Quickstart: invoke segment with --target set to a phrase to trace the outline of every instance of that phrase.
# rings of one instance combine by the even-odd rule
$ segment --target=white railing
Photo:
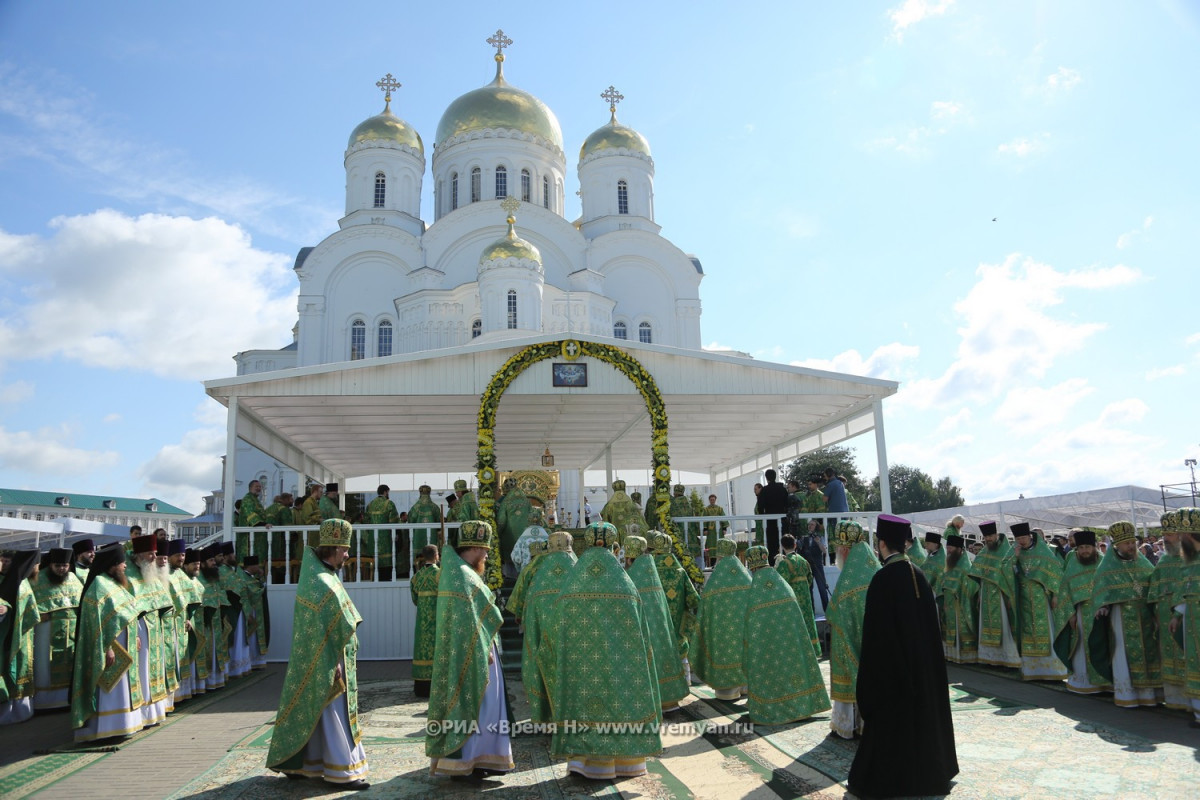
[[[831,534],[830,521],[852,520],[858,522],[868,531],[874,531],[877,519],[881,512],[860,512],[834,512],[806,513],[797,516],[804,521],[805,529],[800,532],[788,531],[785,522],[787,514],[774,514],[672,517],[673,521],[680,530],[685,550],[691,550],[695,539],[699,537],[703,541],[702,532],[706,523],[715,524],[719,536],[722,524],[728,523],[728,533],[732,533],[734,540],[751,544],[765,545],[766,523],[774,521],[779,523],[780,535],[789,532],[796,537],[798,542],[809,533],[807,526],[808,519],[822,522],[822,532],[814,535],[827,545]]]

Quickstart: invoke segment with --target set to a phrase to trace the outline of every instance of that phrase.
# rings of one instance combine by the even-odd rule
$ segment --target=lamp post
[[[1191,485],[1192,505],[1195,506],[1196,502],[1196,488],[1195,468],[1197,464],[1197,459],[1189,458],[1185,460],[1185,465],[1190,469],[1191,475]]]

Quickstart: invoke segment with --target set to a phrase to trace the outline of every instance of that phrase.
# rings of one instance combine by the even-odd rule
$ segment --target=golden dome
[[[508,227],[507,234],[494,242],[485,249],[480,258],[481,266],[493,261],[498,261],[512,258],[529,260],[541,265],[541,259],[540,252],[537,247],[516,235],[515,228],[515,217],[510,214],[507,219]]]
[[[451,137],[470,131],[489,129],[510,129],[536,135],[562,150],[563,140],[558,120],[550,109],[536,97],[507,83],[502,73],[502,56],[498,56],[496,78],[488,85],[469,92],[454,100],[444,113],[437,128],[436,141],[439,146]]]
[[[367,141],[377,141],[394,142],[414,148],[423,158],[424,153],[422,140],[416,130],[391,112],[390,103],[386,103],[383,112],[364,121],[357,126],[350,135],[348,148]]]
[[[580,150],[580,160],[592,154],[607,150],[616,151],[621,149],[650,156],[650,148],[646,139],[639,133],[633,129],[618,123],[614,112],[611,121],[588,136]]]

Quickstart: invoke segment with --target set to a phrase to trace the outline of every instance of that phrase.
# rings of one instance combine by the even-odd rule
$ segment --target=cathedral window
[[[524,202],[531,202],[531,176],[528,169],[521,169],[521,200]]]
[[[373,208],[384,208],[386,196],[386,178],[383,172],[379,172],[375,175],[374,198]]]
[[[652,343],[652,325],[648,322],[643,322],[639,324],[639,341],[642,343]]]
[[[618,213],[625,215],[629,214],[628,191],[627,182],[621,179],[617,184],[617,193]]]
[[[543,178],[543,204],[544,208],[549,209],[550,207],[550,184],[548,176]]]
[[[453,173],[451,177],[451,195],[450,202],[451,210],[456,210],[458,207],[458,173]]]
[[[350,345],[350,360],[360,360],[365,358],[366,326],[364,321],[360,319],[355,319],[351,326]]]
[[[392,355],[393,335],[393,328],[391,322],[386,319],[380,322],[377,332],[377,356],[383,357]]]
[[[628,336],[627,327],[626,323],[622,321],[617,321],[613,327],[613,334],[614,338],[622,340],[627,340]]]
[[[471,339],[478,338],[482,333],[482,323],[481,319],[476,319],[472,322],[471,331]]]
[[[481,201],[481,170],[478,166],[471,170],[471,203]]]
[[[517,304],[517,294],[515,290],[509,290],[507,294],[507,329],[515,329],[518,327]]]
[[[505,166],[501,165],[496,167],[495,174],[495,195],[496,199],[501,199],[507,197],[507,172]]]

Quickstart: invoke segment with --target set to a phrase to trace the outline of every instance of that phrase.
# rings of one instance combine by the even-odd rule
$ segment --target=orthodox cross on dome
[[[385,77],[376,82],[376,86],[382,90],[385,94],[385,103],[390,103],[392,92],[396,89],[402,87],[401,83],[394,79],[393,75],[389,72]]]
[[[610,85],[605,91],[600,94],[601,98],[608,102],[610,106],[610,112],[613,116],[615,122],[615,113],[617,104],[625,97],[617,91],[614,86]]]
[[[508,195],[500,204],[502,209],[508,213],[508,217],[507,221],[509,225],[515,224],[515,213],[520,207],[520,201],[514,195]]]
[[[499,61],[504,61],[503,50],[513,44],[513,40],[505,35],[502,29],[498,29],[496,33],[485,41],[496,48],[496,59]]]

